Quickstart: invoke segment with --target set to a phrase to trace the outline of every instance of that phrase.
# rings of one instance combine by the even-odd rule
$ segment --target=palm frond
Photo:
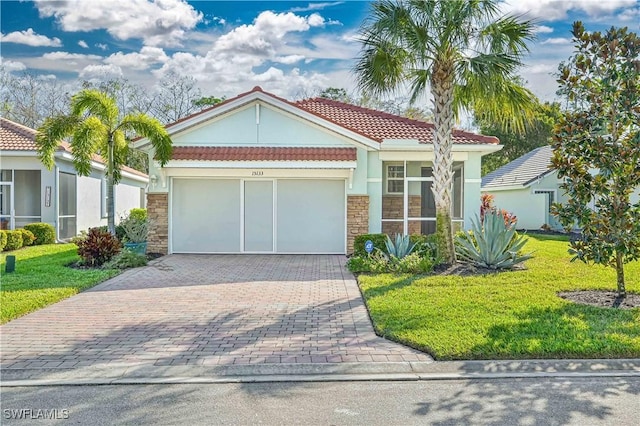
[[[115,100],[107,94],[97,90],[86,89],[79,92],[72,97],[71,104],[71,115],[82,116],[86,114],[90,115],[94,115],[99,118],[106,125],[112,130],[115,128],[118,118],[119,111]]]
[[[55,166],[54,155],[61,141],[73,134],[75,128],[81,120],[80,118],[73,116],[48,117],[38,129],[35,141],[38,149],[38,155],[41,162],[50,170]]]
[[[171,159],[172,151],[172,142],[167,131],[161,123],[157,120],[144,114],[131,114],[124,117],[119,128],[122,131],[132,131],[138,136],[148,138],[154,148],[156,160],[163,166]]]
[[[87,176],[92,172],[91,163],[93,154],[97,151],[98,147],[105,143],[107,136],[105,125],[96,117],[90,116],[76,125],[71,144],[74,167],[80,176]]]

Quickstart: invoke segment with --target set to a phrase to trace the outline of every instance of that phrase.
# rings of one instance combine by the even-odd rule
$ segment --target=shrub
[[[531,258],[531,254],[523,255],[519,253],[527,240],[524,236],[516,236],[515,224],[507,225],[501,213],[493,211],[485,214],[483,223],[476,217],[476,221],[472,221],[473,232],[457,233],[455,239],[456,253],[462,261],[482,267],[493,269],[511,269],[517,264]]]
[[[116,255],[109,261],[104,264],[102,268],[109,269],[125,269],[139,267],[147,265],[148,262],[146,256],[135,253],[129,250],[123,250]]]
[[[380,252],[371,255],[361,256],[353,256],[347,262],[347,267],[351,272],[358,273],[366,272],[373,273],[403,273],[422,274],[431,272],[435,264],[433,259],[421,256],[417,253],[412,253],[400,259],[393,256],[388,256]]]
[[[504,209],[499,209],[493,205],[494,196],[490,194],[481,194],[480,219],[481,225],[484,221],[484,218],[487,213],[497,213],[501,215],[504,221],[507,226],[515,225],[517,221],[517,217],[512,213]]]
[[[374,248],[377,248],[386,253],[386,244],[387,235],[382,233],[378,234],[364,234],[356,236],[354,240],[354,256],[365,256],[368,254],[365,249],[365,244],[367,240],[371,240],[374,244]]]
[[[3,251],[7,243],[7,235],[5,230],[0,230],[0,251]]]
[[[147,214],[147,210],[143,208],[134,208],[129,211],[129,216],[128,214],[127,218],[132,219],[134,219],[142,221],[146,221],[148,217]]]
[[[88,232],[86,238],[78,243],[78,254],[82,257],[82,261],[85,265],[94,266],[100,266],[110,260],[122,250],[122,244],[118,239],[110,233],[99,228],[91,228]]]
[[[22,232],[18,230],[8,230],[6,232],[7,238],[7,242],[4,249],[6,251],[10,251],[18,249],[23,246],[23,241]]]
[[[36,238],[33,244],[36,245],[50,244],[54,244],[56,239],[55,228],[51,225],[47,223],[43,223],[33,223],[25,225],[24,228],[25,229],[32,232]]]
[[[411,242],[411,238],[408,236],[404,236],[400,234],[396,234],[394,242],[388,235],[385,241],[386,251],[390,257],[394,257],[400,259],[410,255],[416,244]]]
[[[418,253],[422,257],[426,257],[432,259],[435,265],[442,263],[442,258],[439,253],[438,246],[437,234],[424,235],[420,234],[414,234],[410,236],[411,242],[415,244],[413,251],[413,253]]]
[[[26,229],[22,228],[18,229],[22,234],[23,242],[23,246],[29,246],[33,244],[36,239],[35,235],[30,231]]]
[[[147,241],[148,234],[150,225],[149,221],[145,219],[141,219],[131,216],[121,222],[120,225],[124,231],[124,241],[128,242],[137,243],[141,243]]]

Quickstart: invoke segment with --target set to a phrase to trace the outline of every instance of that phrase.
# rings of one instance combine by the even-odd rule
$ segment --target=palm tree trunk
[[[108,142],[107,188],[107,211],[108,231],[115,236],[115,213],[114,190],[114,145],[113,136],[110,134]]]
[[[436,211],[436,233],[443,260],[447,263],[456,263],[456,258],[453,237],[451,217],[452,208],[451,197],[453,174],[452,170],[453,162],[451,151],[452,147],[452,131],[454,123],[454,116],[452,103],[454,93],[453,76],[454,70],[452,65],[446,61],[435,62],[431,82],[431,92],[433,97],[435,126],[434,133],[434,183],[433,188]]]

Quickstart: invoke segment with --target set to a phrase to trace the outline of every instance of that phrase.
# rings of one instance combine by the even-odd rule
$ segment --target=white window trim
[[[405,164],[401,163],[390,163],[385,165],[386,170],[385,171],[385,184],[384,193],[387,195],[402,195],[404,192],[404,183],[403,184],[403,191],[393,192],[389,191],[389,181],[397,181],[404,182],[406,172],[406,168]],[[390,167],[397,167],[399,166],[404,168],[402,172],[403,176],[401,177],[390,177],[389,174]]]

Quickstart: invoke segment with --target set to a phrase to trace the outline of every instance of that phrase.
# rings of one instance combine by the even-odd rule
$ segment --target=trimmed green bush
[[[33,245],[33,244],[36,239],[35,235],[30,231],[26,229],[22,228],[16,229],[22,233],[23,242],[23,246],[29,246]]]
[[[134,208],[130,210],[128,217],[130,219],[135,219],[141,221],[146,221],[147,219],[147,210],[144,208]]]
[[[7,235],[5,230],[0,230],[0,251],[3,251],[7,243]]]
[[[53,226],[47,223],[33,223],[25,225],[23,228],[33,233],[36,239],[32,245],[54,244],[56,239],[55,230]]]
[[[10,251],[18,249],[23,246],[23,241],[22,232],[18,230],[10,230],[6,232],[7,238],[7,242],[5,246],[4,251]]]
[[[125,249],[113,257],[109,262],[105,263],[102,267],[105,269],[125,269],[139,267],[147,265],[148,261],[145,255],[142,255]]]
[[[430,273],[435,265],[434,259],[427,257],[423,257],[416,253],[412,253],[400,259],[377,252],[371,255],[359,256],[354,256],[348,259],[347,263],[347,267],[351,272],[358,273],[366,272],[371,273],[400,273],[423,274]]]
[[[388,254],[386,246],[387,235],[383,233],[378,234],[364,234],[356,236],[354,240],[354,256],[366,256],[365,244],[367,240],[371,240],[374,245],[374,250],[379,249],[386,254]]]

